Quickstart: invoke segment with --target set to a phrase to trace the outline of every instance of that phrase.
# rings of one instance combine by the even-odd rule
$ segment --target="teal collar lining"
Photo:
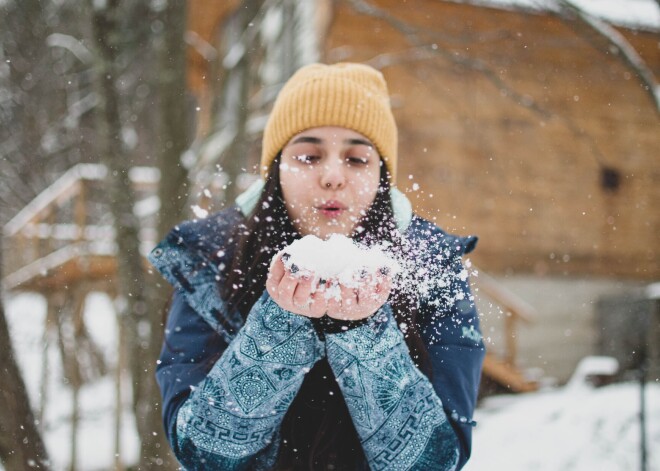
[[[412,219],[412,206],[408,198],[399,190],[395,187],[391,187],[390,192],[392,204],[392,209],[397,227],[402,234],[406,231]],[[252,213],[258,201],[265,184],[262,179],[258,179],[246,190],[236,198],[235,202],[245,217]]]

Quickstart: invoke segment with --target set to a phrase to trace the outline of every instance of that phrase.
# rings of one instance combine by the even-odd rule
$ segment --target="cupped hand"
[[[314,292],[312,284],[314,280],[312,276],[294,276],[284,265],[279,254],[270,267],[266,283],[266,289],[273,300],[282,308],[293,313],[309,317],[318,318],[323,317],[327,310],[327,302],[322,292],[318,291]]]
[[[356,287],[348,287],[333,280],[328,280],[322,289],[315,289],[318,284],[313,275],[305,276],[293,275],[284,265],[279,255],[271,265],[266,283],[266,289],[273,300],[282,308],[293,313],[307,317],[320,318],[326,314],[330,317],[341,320],[360,320],[371,316],[386,302],[390,294],[392,286],[392,280],[390,276],[379,273],[376,277],[368,275],[359,279]],[[332,284],[338,285],[339,296],[326,296],[326,291],[336,289]]]
[[[392,286],[392,280],[390,276],[380,274],[376,277],[368,276],[360,279],[356,288],[349,288],[339,283],[339,288],[341,296],[337,298],[333,297],[327,300],[327,315],[333,318],[343,320],[359,320],[372,316],[386,302],[390,294]]]

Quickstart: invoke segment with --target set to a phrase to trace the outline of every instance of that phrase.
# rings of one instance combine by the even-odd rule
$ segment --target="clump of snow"
[[[209,213],[206,209],[204,209],[197,205],[192,205],[191,208],[196,217],[200,219],[203,219],[207,217]]]
[[[612,376],[617,373],[619,366],[618,361],[614,358],[606,356],[589,356],[584,358],[580,361],[573,374],[566,386],[568,388],[579,388],[588,387],[588,378],[591,376]]]
[[[367,247],[360,246],[348,237],[338,234],[333,234],[327,240],[323,240],[313,235],[309,235],[297,240],[280,252],[284,265],[287,270],[300,277],[306,276],[314,277],[317,281],[316,289],[325,289],[325,285],[336,287],[336,294],[333,290],[331,295],[336,296],[339,290],[337,284],[341,284],[347,287],[357,287],[361,280],[370,279],[374,281],[380,275],[388,275],[393,276],[400,271],[400,265],[379,246]]]

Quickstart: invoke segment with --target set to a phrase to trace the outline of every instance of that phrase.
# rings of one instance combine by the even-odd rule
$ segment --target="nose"
[[[336,190],[343,188],[346,184],[345,167],[340,159],[336,158],[337,159],[328,159],[329,161],[325,162],[322,171],[320,178],[321,187]]]

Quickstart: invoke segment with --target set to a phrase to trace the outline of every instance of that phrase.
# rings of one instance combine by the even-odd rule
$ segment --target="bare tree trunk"
[[[159,150],[159,166],[161,173],[159,192],[161,204],[158,229],[161,236],[165,235],[175,224],[179,223],[183,215],[189,189],[188,184],[188,173],[181,163],[181,157],[189,146],[192,128],[190,108],[191,103],[187,96],[186,77],[186,54],[187,46],[184,40],[187,12],[187,2],[169,2],[162,14],[162,20],[165,26],[162,41],[159,45],[159,72],[160,122],[159,130],[161,146]]]
[[[42,438],[37,428],[25,385],[17,365],[4,312],[4,305],[0,301],[0,404],[0,459],[6,470],[9,471],[29,469],[50,469],[48,457]],[[0,267],[2,262],[0,254]]]
[[[120,40],[122,36],[119,24],[120,15],[119,0],[109,0],[105,6],[94,10],[93,17],[93,36],[99,52],[97,78],[100,100],[97,128],[102,158],[109,170],[108,187],[109,202],[114,219],[116,232],[118,296],[119,316],[126,320],[126,344],[131,360],[131,375],[133,382],[133,403],[138,433],[142,441],[149,440],[153,432],[146,418],[149,408],[148,384],[150,380],[149,368],[154,359],[149,358],[149,325],[145,292],[145,274],[142,267],[143,259],[140,252],[139,221],[133,211],[135,197],[129,176],[131,165],[128,153],[122,139],[122,126],[120,114],[120,95],[115,82],[119,76],[118,63],[121,51]],[[147,469],[153,458],[141,455],[141,469]]]
[[[165,27],[157,47],[159,72],[159,125],[158,129],[160,146],[158,150],[160,175],[159,196],[161,203],[158,226],[158,233],[162,236],[182,219],[188,191],[188,174],[181,161],[182,155],[188,147],[192,126],[189,109],[191,104],[187,98],[186,75],[186,44],[184,40],[187,6],[186,2],[168,2],[160,15]],[[156,361],[162,345],[165,319],[163,310],[171,294],[171,289],[158,274],[152,273],[146,280],[145,294],[148,308],[149,339],[145,339],[146,345],[141,370],[144,374],[142,390],[142,408],[144,428],[150,433],[142,435],[139,469],[178,469],[178,464],[170,449],[163,428],[160,393],[155,378]]]
[[[42,354],[42,366],[40,390],[40,406],[38,411],[39,429],[42,433],[44,430],[44,423],[49,396],[50,388],[49,390],[50,374],[50,363],[49,354],[52,335],[51,335],[53,327],[55,324],[55,313],[47,299],[47,311],[44,323],[44,330],[42,338],[43,351]]]
[[[225,196],[225,203],[231,205],[238,194],[237,178],[244,171],[247,151],[249,147],[246,138],[246,127],[249,114],[248,99],[253,74],[251,73],[252,59],[256,41],[245,34],[264,4],[262,0],[248,0],[243,2],[241,7],[237,11],[225,30],[223,40],[229,47],[229,51],[222,64],[224,69],[220,103],[221,107],[217,128],[224,130],[228,128],[232,130],[234,136],[221,159],[223,169],[228,175],[229,181]],[[242,54],[235,53],[238,48],[242,48]],[[235,61],[229,59],[236,56],[240,57]]]

